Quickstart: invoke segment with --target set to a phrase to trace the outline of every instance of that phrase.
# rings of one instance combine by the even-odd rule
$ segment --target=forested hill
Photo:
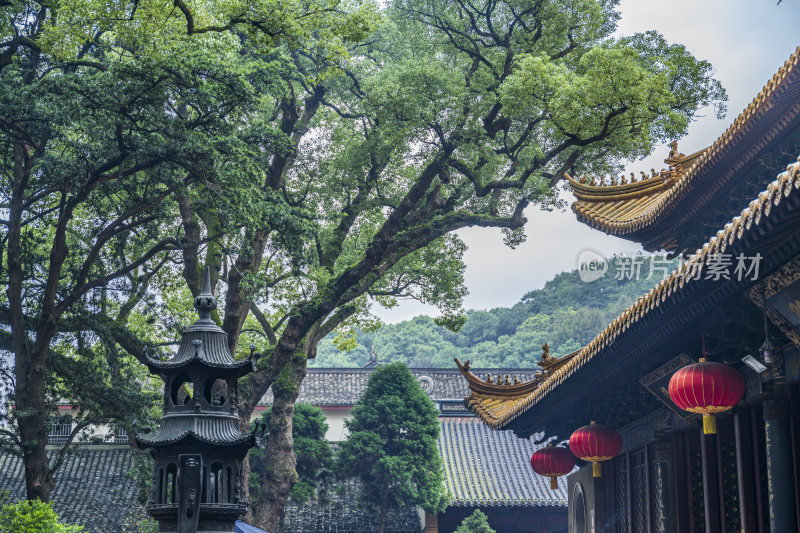
[[[430,316],[418,316],[411,320],[383,326],[373,333],[357,331],[358,346],[350,351],[340,351],[334,345],[332,336],[325,338],[318,347],[318,355],[311,365],[317,367],[361,367],[368,361],[370,349],[374,346],[379,362],[402,361],[417,367],[452,367],[454,357],[471,360],[472,367],[529,367],[540,357],[543,343],[550,343],[551,355],[562,356],[583,346],[624,309],[654,286],[665,274],[665,269],[671,271],[677,263],[654,257],[638,258],[611,258],[606,276],[588,283],[581,280],[576,270],[558,274],[542,288],[528,292],[512,308],[497,308],[486,311],[471,310],[463,327],[457,334],[437,325]],[[639,276],[631,275],[635,265],[639,265]]]

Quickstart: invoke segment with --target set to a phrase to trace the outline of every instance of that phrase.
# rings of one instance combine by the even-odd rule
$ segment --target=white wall
[[[344,425],[344,421],[351,418],[351,408],[322,408],[327,420],[329,428],[326,434],[326,439],[331,442],[339,442],[344,441],[347,434],[347,431]]]
[[[346,429],[344,425],[344,421],[351,418],[351,407],[322,407],[329,428],[326,434],[326,439],[330,442],[340,442],[344,441],[347,434]],[[263,406],[259,406],[252,413],[251,421],[261,416],[263,410]]]

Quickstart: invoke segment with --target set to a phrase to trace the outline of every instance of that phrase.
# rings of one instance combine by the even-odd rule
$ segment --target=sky
[[[800,0],[736,0],[622,0],[619,9],[621,16],[618,33],[622,35],[654,29],[660,32],[670,42],[683,44],[695,57],[709,61],[715,67],[715,76],[728,91],[727,115],[719,121],[711,109],[702,110],[698,119],[690,125],[688,134],[678,142],[680,151],[689,154],[712,144],[744,109],[800,44]],[[595,250],[607,257],[616,253],[634,253],[642,249],[637,244],[610,236],[579,223],[568,207],[560,211],[544,212],[535,207],[527,210],[527,242],[513,250],[504,245],[499,229],[470,228],[457,232],[467,245],[465,282],[469,292],[464,301],[466,309],[487,309],[512,306],[527,292],[541,287],[557,273],[575,268],[578,254],[585,249]],[[400,300],[397,307],[387,310],[375,305],[373,310],[384,322],[395,323],[422,314],[437,316],[437,309],[412,300]],[[664,168],[663,160],[669,151],[668,146],[657,146],[652,155],[642,161],[630,162],[627,172]],[[565,192],[563,197],[571,202],[572,196]]]

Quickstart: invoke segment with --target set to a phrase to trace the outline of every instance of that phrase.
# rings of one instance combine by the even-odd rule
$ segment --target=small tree
[[[415,504],[432,513],[442,512],[447,504],[447,496],[443,481],[442,467],[437,445],[440,428],[436,408],[403,363],[394,363],[377,368],[371,376],[364,393],[352,412],[353,418],[345,423],[349,433],[340,453],[340,465],[342,474],[357,476],[363,483],[363,499],[379,509],[379,533],[383,533],[388,509]]]
[[[0,506],[0,533],[81,533],[85,531],[82,526],[61,524],[57,515],[50,505],[39,500],[29,500],[15,503],[10,503]]]
[[[309,404],[295,404],[292,420],[293,449],[297,457],[297,481],[290,492],[289,499],[301,505],[314,497],[319,486],[325,479],[332,465],[332,452],[326,437],[328,426],[322,409]],[[250,493],[256,500],[259,496],[263,478],[270,466],[265,448],[257,448],[250,451]],[[269,427],[272,411],[271,407],[262,413],[261,420]],[[281,517],[281,531],[283,521]]]
[[[455,533],[496,533],[489,525],[487,516],[480,510],[476,509],[473,514],[464,519],[458,528]]]

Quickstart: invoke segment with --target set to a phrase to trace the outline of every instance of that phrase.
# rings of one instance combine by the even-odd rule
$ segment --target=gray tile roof
[[[128,446],[104,446],[88,445],[68,455],[56,474],[57,481],[51,496],[54,509],[65,523],[84,525],[87,531],[93,533],[117,533],[123,531],[123,523],[138,508],[137,495],[138,488],[133,478],[126,475],[133,465],[133,454]],[[12,499],[22,499],[25,495],[23,462],[20,456],[5,452],[0,454],[0,489],[9,491]],[[48,451],[48,455],[52,458],[55,451]]]
[[[567,507],[566,478],[559,478],[559,488],[554,491],[550,489],[549,480],[534,473],[530,466],[530,457],[534,451],[544,446],[544,443],[534,444],[534,438],[520,439],[510,431],[493,430],[476,418],[441,418],[441,434],[438,444],[444,468],[446,486],[451,495],[451,505],[473,507],[500,506],[551,507]]]
[[[301,387],[298,402],[307,403],[321,407],[354,406],[365,387],[373,368],[309,368]],[[470,394],[467,382],[456,368],[449,369],[433,368],[410,368],[411,372],[434,400],[447,399],[462,399]],[[533,379],[534,369],[472,369],[473,373],[480,376],[490,373],[494,375],[502,374],[517,375],[522,382]],[[272,403],[272,393],[270,389],[260,403],[268,405]]]

